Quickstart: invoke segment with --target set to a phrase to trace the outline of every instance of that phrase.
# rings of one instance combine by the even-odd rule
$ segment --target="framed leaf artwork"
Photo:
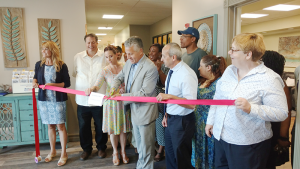
[[[23,21],[23,9],[21,8],[0,8],[0,29],[2,42],[3,56],[4,60],[4,64],[6,68],[23,67],[28,67],[27,62],[26,51]]]
[[[40,57],[42,60],[42,55],[41,46],[44,42],[48,41],[52,41],[56,43],[60,50],[60,58],[62,58],[61,51],[61,42],[60,25],[60,20],[58,19],[38,19],[38,29],[39,41],[40,53]]]

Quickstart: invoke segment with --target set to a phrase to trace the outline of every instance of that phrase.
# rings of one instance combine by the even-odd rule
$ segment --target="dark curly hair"
[[[151,47],[153,47],[153,46],[158,48],[159,52],[162,52],[162,50],[164,46],[158,43],[154,43],[156,44],[152,44],[149,48],[150,51]]]
[[[283,55],[279,54],[278,52],[274,51],[267,50],[264,54],[261,59],[264,63],[265,66],[271,69],[275,72],[281,76],[283,75],[284,70],[284,66],[286,61]]]

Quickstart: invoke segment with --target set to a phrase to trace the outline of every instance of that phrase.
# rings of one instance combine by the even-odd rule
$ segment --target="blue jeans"
[[[92,107],[82,106],[78,105],[77,110],[77,115],[79,124],[79,128],[80,144],[82,148],[85,152],[91,152],[93,143],[92,140],[91,121],[92,117],[94,120],[95,132],[96,130],[95,140],[97,144],[97,146],[96,146],[98,150],[104,150],[107,148],[106,144],[108,140],[108,136],[107,133],[103,133],[102,129],[103,111],[103,107],[99,107],[99,106]]]

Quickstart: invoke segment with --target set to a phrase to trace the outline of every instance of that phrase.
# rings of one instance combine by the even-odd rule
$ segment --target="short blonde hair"
[[[261,34],[253,33],[243,33],[235,36],[232,41],[239,49],[245,53],[252,52],[252,61],[257,61],[264,55],[265,51],[265,46],[264,42],[263,37]]]

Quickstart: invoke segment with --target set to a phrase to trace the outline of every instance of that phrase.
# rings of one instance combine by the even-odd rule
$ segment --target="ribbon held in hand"
[[[158,101],[157,102],[156,97],[145,97],[125,96],[120,96],[112,98],[105,96],[104,99],[114,100],[119,101],[123,101],[142,102],[163,103],[168,104],[181,104],[200,105],[234,105],[234,101],[236,100],[201,100],[174,100]],[[45,86],[45,90],[46,89],[61,92],[73,94],[86,96],[84,91],[80,91],[72,89],[58,87],[52,86]],[[45,85],[39,85],[39,88],[43,88],[44,86]]]

